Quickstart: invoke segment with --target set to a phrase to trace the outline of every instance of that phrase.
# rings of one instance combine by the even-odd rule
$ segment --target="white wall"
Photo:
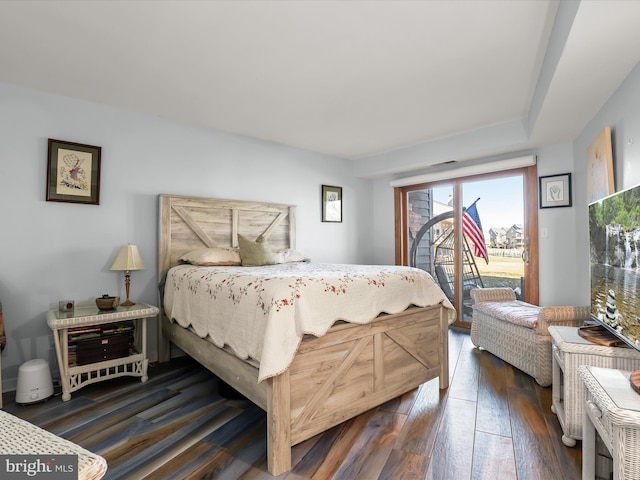
[[[543,148],[537,152],[538,160],[538,176],[572,173],[572,207],[538,209],[539,247],[539,290],[540,305],[589,305],[583,301],[578,285],[575,281],[576,264],[575,247],[577,240],[576,236],[575,219],[577,199],[575,193],[576,178],[573,172],[573,151],[571,143]],[[542,235],[543,229],[546,229],[546,237]]]
[[[373,200],[372,205],[373,211],[375,212],[373,220],[373,229],[370,235],[373,249],[373,257],[370,262],[374,264],[387,264],[391,265],[395,264],[395,223],[394,200],[394,191],[389,185],[390,178],[378,179],[372,181]]]
[[[0,84],[0,218],[2,222],[0,265],[0,294],[9,345],[2,354],[3,390],[14,390],[18,366],[32,358],[47,358],[55,371],[56,363],[50,348],[51,336],[44,315],[62,299],[86,301],[105,293],[124,296],[123,275],[108,270],[119,248],[126,243],[138,244],[146,269],[132,273],[131,299],[157,304],[157,278],[158,194],[165,193],[298,204],[298,225],[297,248],[318,262],[362,263],[371,258],[371,182],[354,177],[352,162],[235,135],[213,132],[160,119]],[[48,137],[102,147],[100,206],[45,201]],[[344,200],[343,223],[321,223],[320,189],[322,184],[342,186]],[[151,340],[152,358],[156,355],[156,343]]]

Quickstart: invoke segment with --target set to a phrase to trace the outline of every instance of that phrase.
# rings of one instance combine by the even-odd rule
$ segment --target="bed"
[[[381,313],[365,323],[332,322],[326,331],[315,332],[320,336],[300,333],[292,359],[286,358],[286,368],[278,364],[265,373],[266,360],[260,361],[249,354],[243,359],[224,345],[216,346],[213,339],[198,329],[196,322],[182,326],[168,312],[161,297],[161,328],[159,334],[159,360],[170,360],[172,342],[267,413],[267,468],[272,475],[279,475],[291,469],[291,447],[328,429],[438,377],[440,389],[448,388],[448,326],[453,320],[455,313],[446,297],[434,283],[435,291],[431,291],[429,305],[421,306],[410,305],[395,313]],[[160,278],[175,275],[180,268],[188,268],[182,274],[193,279],[192,266],[179,266],[181,255],[203,247],[238,247],[238,237],[267,240],[273,252],[296,248],[296,207],[291,205],[170,195],[159,195],[160,228],[158,265]],[[220,267],[203,267],[207,275],[220,275]],[[234,282],[242,277],[241,267],[227,267],[234,272]],[[296,265],[286,267],[292,270],[300,268]],[[270,267],[257,267],[259,272]]]

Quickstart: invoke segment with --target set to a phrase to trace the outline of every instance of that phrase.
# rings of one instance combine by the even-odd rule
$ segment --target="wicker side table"
[[[613,480],[637,480],[640,476],[640,395],[631,388],[629,381],[630,372],[587,366],[579,366],[579,374],[584,382],[585,398],[585,414],[583,418],[583,480],[591,480],[596,478],[595,447],[597,432],[613,458]]]
[[[95,306],[76,307],[73,312],[61,312],[57,310],[50,310],[47,315],[47,322],[53,333],[63,392],[62,401],[68,401],[71,397],[71,392],[79,389],[86,385],[108,379],[123,376],[138,376],[144,382],[148,379],[147,372],[148,365],[146,331],[146,318],[158,316],[159,311],[157,307],[144,304],[135,304],[127,307],[120,306],[112,311],[101,311]],[[69,343],[68,329],[72,328],[100,325],[125,321],[134,320],[141,322],[141,340],[134,354],[79,366],[70,366],[68,349]]]
[[[640,352],[628,347],[608,347],[595,344],[581,337],[578,333],[577,327],[570,327],[550,326],[549,331],[552,338],[553,375],[552,392],[552,410],[557,416],[563,431],[562,441],[566,446],[573,447],[582,437],[582,421],[584,400],[582,382],[578,372],[578,367],[582,365],[629,370],[640,368]]]

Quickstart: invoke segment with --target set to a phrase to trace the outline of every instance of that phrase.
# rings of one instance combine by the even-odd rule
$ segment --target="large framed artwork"
[[[92,204],[99,205],[101,147],[57,140],[49,138],[48,146],[47,180],[46,201]]]
[[[322,222],[342,222],[342,188],[334,186],[322,185]]]
[[[610,127],[605,127],[598,135],[594,141],[590,144],[587,150],[587,203],[591,203],[616,192],[615,191],[613,169],[613,159]]]

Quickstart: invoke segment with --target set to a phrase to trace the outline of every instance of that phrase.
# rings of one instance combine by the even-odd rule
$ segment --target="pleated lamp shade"
[[[120,271],[124,271],[125,279],[126,297],[126,301],[121,304],[123,306],[131,306],[136,304],[129,299],[130,285],[130,272],[134,270],[140,270],[144,269],[144,265],[136,245],[126,245],[121,248],[110,270]]]
[[[123,271],[127,271],[140,270],[144,269],[144,265],[136,245],[126,245],[121,248],[110,270]]]

